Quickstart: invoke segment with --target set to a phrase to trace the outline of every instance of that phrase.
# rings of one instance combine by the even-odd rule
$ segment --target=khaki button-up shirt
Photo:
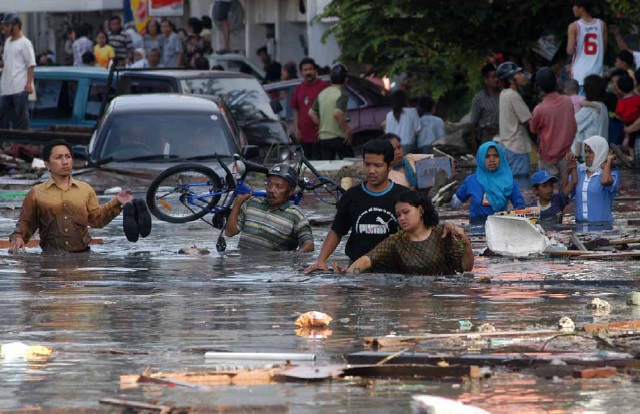
[[[70,178],[69,187],[66,191],[58,187],[52,179],[44,183],[34,186],[27,195],[23,203],[19,220],[10,239],[20,235],[26,244],[37,229],[40,234],[40,246],[43,251],[57,251],[80,252],[86,250],[91,240],[87,227],[102,228],[120,214],[122,208],[116,197],[101,206],[94,190],[89,184]]]

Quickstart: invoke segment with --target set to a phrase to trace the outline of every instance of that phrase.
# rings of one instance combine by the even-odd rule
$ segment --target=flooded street
[[[53,347],[52,357],[42,361],[0,360],[0,410],[35,409],[84,409],[88,412],[123,412],[98,403],[103,398],[166,402],[192,407],[251,406],[245,412],[281,412],[304,413],[367,412],[404,413],[410,411],[412,394],[429,394],[454,398],[495,413],[534,412],[632,412],[640,403],[636,377],[623,375],[599,379],[548,379],[527,373],[495,372],[490,379],[467,381],[347,380],[313,384],[297,383],[249,386],[220,386],[207,390],[154,384],[122,389],[119,376],[139,374],[147,367],[163,372],[200,371],[230,368],[229,363],[220,366],[204,357],[204,350],[244,352],[287,352],[316,354],[316,365],[343,364],[342,355],[364,350],[362,337],[457,332],[464,320],[476,326],[489,322],[499,330],[556,329],[559,318],[567,315],[579,326],[640,318],[640,308],[626,305],[627,293],[640,289],[640,261],[536,258],[523,260],[494,257],[477,257],[473,274],[450,278],[391,275],[302,275],[302,271],[316,256],[295,253],[241,254],[236,248],[238,238],[227,239],[228,251],[220,255],[214,250],[218,231],[200,221],[182,225],[154,221],[152,236],[133,244],[125,240],[121,216],[104,229],[92,230],[93,237],[102,238],[105,243],[92,246],[93,253],[44,257],[36,247],[17,257],[1,251],[0,344],[16,341]],[[294,321],[299,313],[311,310],[322,311],[334,317],[329,338],[315,339],[297,335]],[[616,203],[616,232],[634,230],[629,224],[638,218],[637,200]],[[624,171],[621,197],[637,197],[640,191],[631,171]],[[0,229],[5,240],[13,228],[18,212],[4,209],[0,216]],[[332,213],[332,207],[314,203],[304,207],[311,217],[327,219]],[[612,304],[611,314],[598,314],[587,305],[595,296]],[[211,255],[177,255],[178,249],[194,245],[210,249]],[[329,227],[315,225],[316,255]],[[265,365],[258,362],[242,364],[235,362],[231,368]],[[346,264],[342,243],[335,258]],[[477,254],[482,246],[480,242],[473,244]],[[444,212],[444,220],[454,212]]]

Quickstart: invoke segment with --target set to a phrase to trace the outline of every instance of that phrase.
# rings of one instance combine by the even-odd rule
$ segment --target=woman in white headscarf
[[[128,66],[128,68],[148,68],[149,66],[146,56],[145,50],[142,48],[138,48],[133,50],[133,63]]]
[[[578,165],[578,181],[575,191],[575,222],[613,222],[612,207],[613,200],[618,191],[620,179],[620,174],[618,169],[613,170],[612,164],[615,157],[609,147],[607,140],[600,136],[592,136],[584,141],[585,163]]]

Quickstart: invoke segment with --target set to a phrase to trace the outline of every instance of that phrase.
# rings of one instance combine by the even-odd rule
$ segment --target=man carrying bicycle
[[[304,213],[296,206],[290,204],[289,200],[295,190],[298,181],[294,168],[286,164],[277,164],[268,172],[266,188],[267,194],[266,199],[251,196],[251,194],[238,195],[235,199],[227,220],[225,235],[231,237],[241,232],[242,234],[238,245],[240,249],[256,249],[278,251],[291,251],[310,252],[314,251],[314,244],[310,224]]]

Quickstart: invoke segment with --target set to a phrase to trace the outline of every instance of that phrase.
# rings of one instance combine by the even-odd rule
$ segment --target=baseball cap
[[[548,171],[544,170],[540,170],[538,171],[532,175],[531,179],[532,183],[533,186],[537,185],[542,184],[550,180],[554,180],[554,182],[558,182],[558,178],[555,176],[550,174]]]

